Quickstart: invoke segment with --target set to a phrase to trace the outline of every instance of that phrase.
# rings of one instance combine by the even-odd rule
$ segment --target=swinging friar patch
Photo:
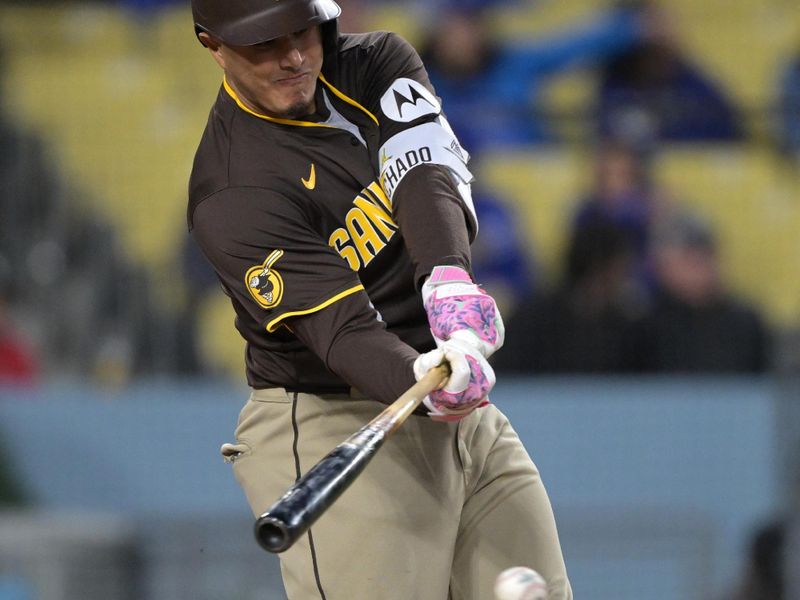
[[[280,275],[272,266],[284,254],[283,250],[273,250],[262,264],[249,268],[246,274],[245,279],[248,290],[253,298],[262,308],[269,309],[273,308],[279,304],[283,295],[283,281]]]

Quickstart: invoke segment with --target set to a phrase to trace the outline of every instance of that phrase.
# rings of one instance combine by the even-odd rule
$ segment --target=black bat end
[[[338,446],[313,467],[257,519],[255,526],[255,536],[260,546],[270,552],[277,553],[287,550],[316,520],[339,496],[365,467],[385,437],[383,432],[370,430],[362,434],[363,440],[358,444],[347,441]]]
[[[290,547],[294,541],[288,529],[284,523],[265,514],[257,520],[255,526],[255,536],[257,541],[262,548],[273,553],[279,553],[284,551]]]

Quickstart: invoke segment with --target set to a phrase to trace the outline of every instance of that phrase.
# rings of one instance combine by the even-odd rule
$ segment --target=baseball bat
[[[261,547],[270,552],[277,553],[287,550],[327,509],[360,474],[385,441],[407,418],[428,394],[442,386],[450,375],[449,365],[444,363],[431,370],[372,420],[336,447],[315,465],[293,485],[256,520],[255,536]]]

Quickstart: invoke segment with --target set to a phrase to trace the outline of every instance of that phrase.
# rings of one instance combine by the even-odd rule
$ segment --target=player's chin
[[[293,119],[298,119],[310,115],[313,111],[312,104],[310,100],[303,98],[297,98],[289,101],[285,106],[283,113],[286,118]]]

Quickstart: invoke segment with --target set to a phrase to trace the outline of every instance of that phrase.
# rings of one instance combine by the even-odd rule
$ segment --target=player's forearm
[[[362,293],[341,300],[323,310],[292,320],[291,329],[300,340],[324,361],[328,369],[370,398],[386,403],[393,401],[414,383],[413,362],[419,354],[395,335],[387,331],[384,324],[379,320],[366,295]]]
[[[420,165],[409,172],[397,188],[394,200],[396,219],[415,268],[415,282],[418,289],[435,265],[456,265],[470,271],[470,238],[474,237],[475,227],[460,195],[445,167],[437,165]]]
[[[418,354],[415,350],[401,341],[398,337],[384,329],[378,332],[361,331],[355,329],[341,334],[330,350],[327,363],[328,368],[350,383],[354,387],[370,398],[387,404],[392,402],[415,382],[413,363]]]

